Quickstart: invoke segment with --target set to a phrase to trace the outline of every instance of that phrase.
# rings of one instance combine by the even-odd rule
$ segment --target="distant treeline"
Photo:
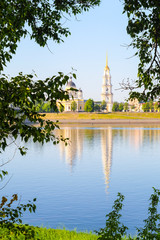
[[[36,108],[37,112],[44,113],[48,113],[53,112],[51,113],[55,112],[51,107],[50,101],[46,102],[41,102],[36,105]]]
[[[127,102],[123,103],[124,102],[118,103],[119,102],[114,102],[113,104],[112,111],[115,112],[119,111],[120,112],[124,111],[128,111],[129,109],[128,103]]]

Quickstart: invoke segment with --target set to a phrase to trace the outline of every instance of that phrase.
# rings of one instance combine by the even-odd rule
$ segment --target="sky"
[[[64,43],[57,44],[50,40],[48,43],[49,49],[46,47],[41,47],[28,37],[21,40],[16,53],[13,57],[11,61],[4,70],[4,73],[14,76],[21,72],[25,74],[35,72],[40,80],[54,75],[61,71],[67,74],[71,72],[72,68],[76,69],[77,79],[74,81],[77,87],[83,89],[83,95],[86,100],[90,98],[96,101],[101,101],[102,79],[106,62],[106,53],[108,56],[108,63],[112,79],[113,99],[115,101],[122,102],[128,98],[128,91],[117,90],[121,86],[118,84],[127,79],[135,80],[137,76],[138,59],[134,57],[135,49],[125,47],[131,43],[131,39],[126,31],[127,23],[128,20],[126,14],[122,14],[123,10],[123,5],[121,0],[102,0],[100,6],[93,9],[78,16],[77,18],[73,17],[65,23],[65,26],[70,28],[71,36],[64,38]]]

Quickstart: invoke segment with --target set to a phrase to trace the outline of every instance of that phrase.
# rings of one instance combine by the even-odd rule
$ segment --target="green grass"
[[[11,239],[12,240],[18,240],[33,239],[38,240],[38,239],[45,240],[53,240],[51,239],[58,240],[97,240],[98,237],[95,234],[91,233],[79,232],[78,234],[76,231],[72,231],[56,229],[50,229],[34,227],[33,228],[35,231],[35,236],[32,238],[31,237],[27,238],[26,239],[25,233],[16,235],[12,232],[11,232],[6,228],[0,228],[0,239],[7,240]]]
[[[140,113],[124,112],[106,113],[74,113],[70,112],[72,113],[46,113],[45,119],[56,120],[66,119],[71,120],[75,119],[76,120],[85,119],[83,120],[96,119],[94,120],[99,119],[120,119],[160,119],[160,113],[149,112],[145,113]]]
[[[12,232],[11,232],[6,228],[0,228],[0,239],[5,240],[27,240],[25,239],[32,240],[72,240],[97,240],[98,238],[98,236],[92,233],[79,232],[73,231],[64,230],[56,229],[47,229],[42,227],[40,228],[36,227],[32,227],[35,231],[35,235],[32,239],[31,237],[27,238],[25,233],[17,235],[16,235]],[[126,240],[129,238],[125,237],[124,240]]]

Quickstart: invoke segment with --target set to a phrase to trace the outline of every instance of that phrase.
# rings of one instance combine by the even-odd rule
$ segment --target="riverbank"
[[[43,239],[48,240],[76,240],[97,240],[98,236],[92,233],[87,233],[81,232],[77,233],[76,231],[72,231],[57,229],[48,229],[41,227],[42,228],[37,227],[29,226],[27,227],[25,227],[25,232],[18,233],[18,234],[11,231],[6,228],[1,228],[0,226],[0,239],[7,240],[9,239],[16,240],[30,239],[39,240]]]
[[[60,124],[109,124],[160,124],[160,113],[132,113],[128,112],[120,113],[122,112],[110,113],[74,113],[70,112],[72,113],[46,113],[45,117],[43,117],[47,120],[55,121],[59,121]]]
[[[25,226],[25,232],[23,233],[18,233],[18,234],[11,231],[7,228],[1,228],[0,226],[0,239],[6,240],[10,239],[15,240],[35,239],[33,240],[68,240],[97,240],[98,238],[97,234],[81,232],[76,232],[76,230],[72,231],[67,230],[55,229],[47,229],[42,227],[40,228],[38,227],[28,226],[30,233],[27,233],[27,229]],[[125,237],[124,240],[130,239],[126,237]],[[26,235],[29,234],[29,236]]]

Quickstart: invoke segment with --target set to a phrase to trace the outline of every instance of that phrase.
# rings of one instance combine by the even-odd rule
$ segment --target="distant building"
[[[84,110],[84,106],[86,101],[83,98],[83,93],[81,89],[77,89],[76,85],[75,84],[72,80],[72,77],[70,77],[67,85],[65,89],[68,93],[69,97],[69,100],[67,100],[57,101],[60,109],[60,105],[63,105],[64,109],[64,111],[68,112],[72,111],[72,110],[71,106],[73,101],[75,101],[77,106],[77,108],[75,111],[79,112],[83,112]],[[107,106],[106,107],[106,111],[111,112],[112,112],[113,102],[113,97],[111,79],[110,70],[108,66],[108,58],[106,58],[106,65],[104,69],[103,82],[102,86],[101,101],[105,101]],[[102,103],[99,101],[95,103],[99,105]]]
[[[138,101],[138,99],[136,98],[132,100],[129,100],[129,111],[132,112],[143,112],[142,107],[143,103]]]
[[[69,112],[73,110],[71,110],[71,105],[73,101],[75,101],[77,106],[77,109],[75,111],[79,112],[84,111],[84,106],[85,102],[83,98],[83,93],[81,89],[78,90],[75,84],[72,80],[72,76],[71,78],[70,76],[69,81],[65,89],[68,93],[69,97],[69,100],[57,101],[62,104],[64,108],[64,112],[65,111]],[[60,107],[60,104],[59,105]]]
[[[147,103],[142,101],[140,103],[137,98],[134,99],[129,101],[129,111],[132,112],[144,112],[143,105]],[[153,100],[153,104],[152,109],[147,110],[151,112],[159,112],[160,110],[160,109],[157,105],[157,107],[155,107],[155,104],[159,105],[159,101],[157,101],[157,98],[154,102]],[[150,103],[150,101],[147,102]]]
[[[108,112],[112,112],[113,102],[113,97],[112,88],[111,79],[110,70],[108,66],[108,58],[106,58],[106,65],[104,69],[103,81],[102,88],[101,101],[105,101],[107,105],[107,110]]]

